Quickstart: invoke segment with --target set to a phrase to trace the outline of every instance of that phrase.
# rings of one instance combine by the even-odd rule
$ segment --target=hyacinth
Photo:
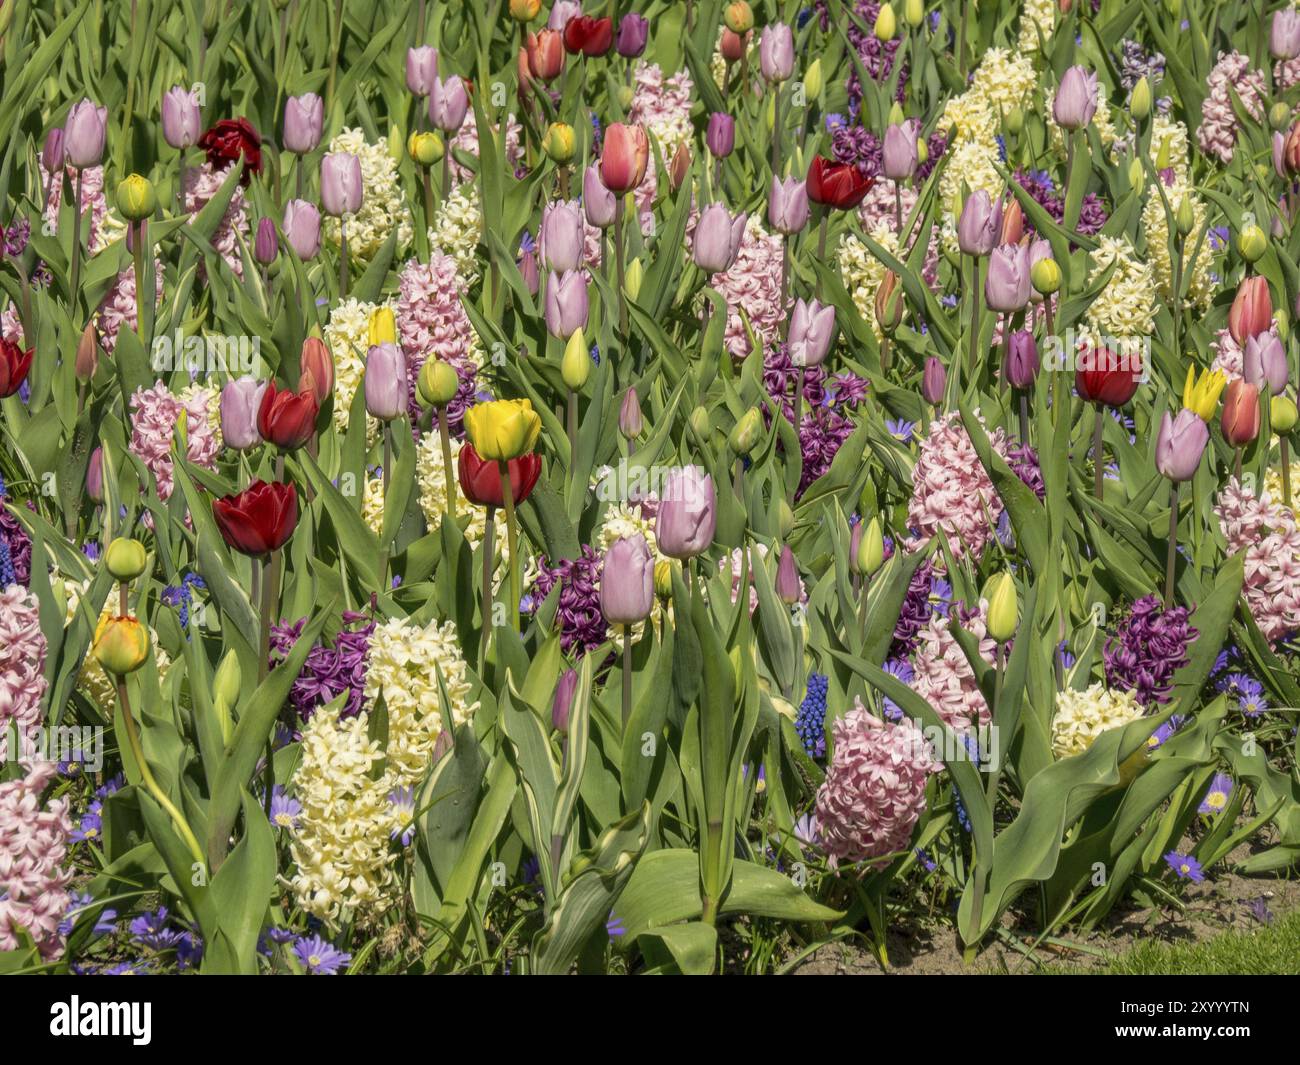
[[[854,165],[864,177],[876,178],[880,175],[883,165],[883,144],[876,134],[862,126],[841,121],[831,127],[832,141],[832,153],[837,162]]]
[[[1138,258],[1132,244],[1127,237],[1115,238],[1103,235],[1098,238],[1100,246],[1091,254],[1090,285],[1099,278],[1112,262],[1116,263],[1115,270],[1088,310],[1085,322],[1089,331],[1115,337],[1134,337],[1151,335],[1156,313],[1156,280],[1152,266]]]
[[[1243,593],[1255,622],[1272,645],[1300,628],[1300,533],[1294,511],[1273,500],[1267,491],[1258,498],[1234,477],[1220,493],[1215,509],[1229,552],[1245,551]]]
[[[934,613],[931,600],[934,583],[936,579],[933,562],[928,560],[919,565],[912,575],[895,627],[889,653],[890,659],[906,659],[912,654],[922,630],[929,624]],[[893,554],[891,546],[887,550],[887,557]]]
[[[589,652],[604,643],[607,637],[607,627],[600,605],[599,583],[603,560],[589,545],[583,545],[578,558],[561,560],[553,565],[548,563],[546,556],[540,556],[538,574],[534,583],[531,598],[536,607],[540,607],[558,582],[560,589],[555,617],[560,629],[562,651],[567,655],[575,656]]]
[[[1218,331],[1216,338],[1211,343],[1211,348],[1215,354],[1210,368],[1223,371],[1230,381],[1244,377],[1244,354],[1242,349],[1226,327]],[[1280,338],[1277,320],[1270,322],[1268,333],[1272,336]],[[1279,494],[1274,494],[1275,499],[1281,498]]]
[[[368,143],[361,128],[345,128],[330,141],[327,149],[328,153],[347,153],[359,157],[364,191],[360,211],[347,218],[348,256],[355,262],[368,263],[397,228],[397,250],[408,248],[413,235],[411,216],[401,186],[397,165],[389,152],[387,142]],[[327,215],[322,221],[322,238],[337,249],[340,244],[340,219]]]
[[[1164,609],[1158,597],[1150,595],[1135,601],[1129,614],[1118,626],[1114,637],[1108,639],[1103,653],[1106,683],[1112,690],[1133,692],[1138,702],[1147,709],[1170,701],[1173,676],[1188,660],[1188,647],[1199,634],[1189,623],[1190,610],[1183,606]]]
[[[56,776],[57,767],[55,762],[22,763],[26,775],[0,784],[0,860],[0,951],[15,951],[21,947],[20,933],[32,938],[44,962],[59,958],[64,950],[64,939],[59,927],[71,901],[67,889],[73,875],[65,866],[72,827],[68,798],[54,799],[42,806],[41,794]]]
[[[457,273],[461,283],[468,289],[479,277],[481,268],[477,250],[483,226],[483,220],[476,183],[464,183],[456,186],[438,208],[428,234],[431,251],[449,256],[455,261]]]
[[[153,388],[137,390],[131,398],[132,422],[130,450],[139,457],[154,476],[160,500],[168,500],[174,488],[171,448],[177,425],[182,415],[186,418],[187,447],[185,456],[190,463],[213,470],[222,443],[213,428],[213,411],[219,400],[214,390],[200,388],[187,390],[187,394],[173,394],[160,379]]]
[[[1057,760],[1085,752],[1101,734],[1110,729],[1122,726],[1143,716],[1144,710],[1132,692],[1109,690],[1099,682],[1082,691],[1067,688],[1057,693],[1051,732],[1052,749]]]
[[[1166,61],[1164,55],[1158,51],[1147,53],[1139,42],[1126,38],[1121,43],[1121,51],[1119,63],[1121,85],[1126,93],[1131,93],[1139,80],[1146,76],[1153,87],[1164,78]]]
[[[891,79],[903,37],[897,34],[889,42],[881,42],[872,31],[880,10],[879,0],[857,0],[854,9],[858,20],[849,20],[847,34],[850,47],[856,50],[862,67],[870,78],[878,84],[887,84]],[[857,64],[851,64],[847,85],[850,108],[855,113],[859,112],[863,93]],[[908,68],[905,60],[901,65],[897,81],[896,98],[900,103],[904,100],[908,77]]]
[[[957,413],[950,413],[933,420],[920,446],[920,453],[913,471],[913,489],[908,512],[908,525],[926,541],[942,528],[954,557],[960,560],[969,553],[978,558],[992,535],[1004,507]],[[1007,447],[1005,433],[996,429],[989,437],[992,448],[1005,459]]]
[[[241,239],[246,243],[251,229],[245,205],[244,189],[237,182],[224,214],[209,241],[235,275],[243,279],[243,261],[241,251]],[[232,163],[221,171],[216,171],[206,161],[198,166],[185,169],[182,207],[192,220],[221,189],[229,176],[231,168],[241,164]]]
[[[472,182],[475,178],[475,172],[458,161],[454,152],[461,151],[477,159],[479,155],[479,136],[475,114],[470,109],[458,131],[450,141],[449,148],[451,154],[450,169],[454,180],[458,183]],[[506,117],[506,141],[504,151],[504,159],[513,173],[523,160],[523,149],[521,145],[522,128],[513,112]],[[499,123],[491,128],[498,158],[503,155],[500,142],[501,128]]]
[[[316,710],[346,692],[347,697],[338,715],[344,718],[357,716],[362,711],[366,672],[366,658],[375,623],[367,614],[344,612],[343,626],[328,645],[320,640],[314,644],[290,690],[289,700],[298,718],[309,722]],[[283,622],[272,627],[270,666],[274,666],[288,657],[308,621],[304,618],[294,623]]]
[[[1202,119],[1197,131],[1197,141],[1201,150],[1226,165],[1232,162],[1238,131],[1237,119],[1234,107],[1234,95],[1248,114],[1258,123],[1264,115],[1266,93],[1263,72],[1250,69],[1250,58],[1236,51],[1221,52],[1206,81],[1207,94],[1202,104]]]
[[[6,505],[5,488],[0,481],[0,588],[6,588],[11,585],[29,586],[31,574],[32,542],[22,525]]]
[[[361,385],[369,343],[369,325],[371,314],[381,305],[351,298],[336,303],[324,328],[324,340],[333,358],[335,367],[335,382],[333,416],[335,428],[341,432],[346,432],[349,422],[352,403]],[[390,303],[382,305],[395,310]]]
[[[432,531],[438,528],[446,512],[447,486],[444,458],[439,434],[435,431],[422,435],[417,443],[416,458],[416,476],[419,493],[419,503],[427,525]],[[453,467],[453,509],[461,523],[468,517],[468,525],[464,526],[463,533],[471,547],[478,547],[486,534],[486,508],[467,502],[461,490],[455,472],[462,441],[453,437],[450,441]],[[508,557],[507,541],[502,536],[496,546],[503,557]]]
[[[858,215],[863,231],[870,234],[877,243],[882,243],[877,234],[883,229],[895,237],[893,244],[897,248],[898,221],[895,200],[895,182],[882,177],[874,183],[859,208]],[[922,277],[931,288],[936,287],[939,249],[937,229],[931,225],[928,240],[927,251],[922,266]],[[919,197],[914,187],[904,185],[898,194],[904,228]],[[904,260],[910,254],[920,236],[920,228],[917,224],[913,230],[912,238],[904,250]],[[866,319],[874,323],[874,314]]]
[[[300,907],[334,927],[359,913],[382,912],[393,899],[395,849],[390,845],[394,830],[405,832],[410,813],[389,799],[393,793],[420,785],[428,768],[435,742],[443,727],[439,677],[446,696],[448,717],[457,725],[468,722],[479,704],[469,702],[471,687],[452,621],[418,626],[397,618],[371,630],[365,668],[364,709],[354,717],[315,714],[303,730],[301,762],[293,782],[303,810],[290,850],[299,869],[291,882]],[[387,734],[384,748],[368,738],[369,715],[381,695],[387,715]]]
[[[104,187],[104,175],[102,166],[92,166],[81,171],[83,217],[88,215],[88,248],[93,256],[122,234],[125,228],[119,220],[112,217]],[[43,162],[38,160],[42,190],[46,190],[47,197],[43,217],[52,232],[57,233],[64,181],[50,182],[50,172],[45,169]],[[71,203],[75,203],[77,170],[68,165],[65,169]]]
[[[13,583],[0,592],[0,736],[8,736],[14,728],[19,736],[26,737],[41,721],[41,703],[48,685],[44,673],[47,644],[40,627],[38,604],[34,596],[21,586]]]
[[[652,492],[641,498],[611,504],[604,513],[596,539],[597,549],[603,553],[616,541],[639,535],[643,537],[656,562],[665,558],[658,550],[655,534],[655,521],[658,503],[657,497]]]
[[[633,93],[628,115],[628,122],[642,126],[657,141],[663,160],[670,161],[680,145],[685,144],[689,147],[694,135],[691,113],[694,102],[694,83],[688,71],[683,69],[669,78],[657,64],[638,61],[633,70]]]
[[[382,473],[379,467],[374,471],[367,471],[364,481],[360,511],[363,522],[377,536],[381,536],[385,502]]]
[[[1031,56],[1003,48],[990,48],[983,54],[979,66],[972,75],[970,92],[980,96],[993,116],[1006,113],[1017,106],[1023,108],[1032,103],[1037,90],[1037,76]]]
[[[1019,479],[1041,500],[1045,499],[1046,489],[1038,456],[1035,450],[1026,443],[1013,447],[1009,447],[1005,456],[1008,464]]]
[[[1283,489],[1280,464],[1269,466],[1264,476],[1264,485],[1265,493],[1277,506],[1282,506]],[[1292,498],[1292,510],[1294,514],[1297,501],[1297,496],[1294,489],[1300,486],[1300,459],[1296,459],[1293,451],[1293,460],[1290,466],[1290,483],[1293,489]]]
[[[860,701],[833,725],[833,750],[826,777],[817,793],[816,808],[822,848],[828,853],[832,864],[878,859],[905,849],[924,807],[927,777],[941,769],[921,731],[909,721],[896,724],[880,720],[867,711]]]
[[[741,311],[747,315],[749,326],[765,349],[778,338],[780,326],[786,315],[781,305],[780,293],[783,247],[781,236],[767,232],[754,213],[748,219],[738,254],[729,270],[713,275],[709,283],[727,301],[728,313],[724,339],[725,349],[735,358],[742,358],[750,353],[750,345]]]
[[[1051,175],[1046,171],[1021,168],[1015,171],[1013,179],[1058,223],[1063,223],[1065,211],[1064,197],[1057,189]],[[1089,192],[1085,194],[1081,203],[1077,231],[1086,235],[1094,235],[1102,229],[1109,217],[1104,204],[1097,194]],[[1032,231],[1033,227],[1027,221],[1026,228]]]
[[[130,331],[138,329],[138,316],[136,282],[134,264],[128,264],[125,269],[119,272],[100,304],[95,320],[96,329],[100,345],[107,354],[111,355],[115,350],[117,337],[123,325]],[[155,289],[155,306],[162,303],[163,296],[163,263],[156,259],[154,267]]]
[[[462,433],[464,413],[473,400],[478,372],[483,362],[482,346],[460,299],[468,286],[458,275],[456,261],[446,254],[434,253],[426,265],[413,258],[403,267],[399,281],[399,295],[395,309],[399,341],[406,357],[409,386],[408,411],[414,425],[422,413],[417,398],[416,387],[420,370],[427,358],[433,356],[452,365],[460,379],[460,388],[447,409],[450,431],[458,436]]]
[[[1273,75],[1276,91],[1284,92],[1300,82],[1300,57],[1287,60],[1280,60],[1275,63],[1273,70]]]
[[[1025,0],[1020,12],[1018,42],[1018,48],[1024,53],[1039,51],[1040,39],[1050,46],[1053,36],[1058,5],[1057,0]]]
[[[948,617],[936,612],[919,634],[912,659],[913,677],[910,687],[928,702],[951,729],[959,733],[990,723],[990,710],[965,653],[950,630]],[[958,608],[958,619],[962,627],[972,634],[978,642],[981,658],[991,666],[994,662],[996,644],[986,634],[986,606],[982,602],[977,609]]]
[[[1188,186],[1194,184],[1191,179],[1190,154],[1191,149],[1187,128],[1183,123],[1167,114],[1156,111],[1151,116],[1151,133],[1148,157],[1153,167],[1172,170],[1179,185]],[[1118,166],[1132,156],[1133,138],[1130,134],[1127,138],[1118,139],[1112,147],[1112,159]]]

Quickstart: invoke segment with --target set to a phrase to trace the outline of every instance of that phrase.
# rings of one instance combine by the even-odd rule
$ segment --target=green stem
[[[1103,449],[1103,435],[1105,412],[1104,407],[1100,404],[1096,404],[1096,418],[1094,428],[1093,448],[1094,474],[1094,493],[1097,499],[1101,500],[1103,496],[1104,464]]]
[[[1175,580],[1179,490],[1177,481],[1171,484],[1170,515],[1164,596],[1164,603],[1165,609],[1169,609],[1173,602]]]
[[[516,632],[520,632],[519,603],[520,596],[518,556],[518,529],[507,461],[498,460],[498,471],[501,485],[504,508],[506,515],[509,557],[509,595],[508,612],[512,626]]]
[[[449,520],[454,520],[455,512],[455,495],[457,482],[454,472],[446,409],[445,405],[437,407],[437,417],[443,458],[446,487],[445,491],[446,501],[446,515]]]
[[[623,625],[622,674],[622,717],[623,729],[626,734],[630,719],[632,708],[632,627],[628,625]]]
[[[495,533],[495,508],[489,505],[486,510],[486,524],[483,542],[482,581],[481,600],[482,628],[478,658],[478,674],[483,675],[487,646],[492,629],[492,580]]]
[[[83,171],[78,167],[75,184],[75,203],[71,274],[70,285],[70,294],[71,300],[70,311],[75,324],[79,299],[79,286],[81,255],[81,224],[83,200]]]
[[[1283,435],[1280,439],[1281,474],[1283,493],[1283,502],[1286,507],[1291,507],[1291,496],[1289,440]]]

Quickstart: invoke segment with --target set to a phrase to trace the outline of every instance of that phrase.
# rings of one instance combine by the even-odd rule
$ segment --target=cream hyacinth
[[[1212,255],[1207,238],[1203,241],[1208,225],[1208,212],[1204,203],[1189,184],[1175,177],[1174,182],[1163,189],[1170,211],[1176,213],[1184,200],[1190,202],[1195,221],[1192,230],[1185,238],[1182,271],[1182,286],[1186,287],[1188,303],[1203,310],[1207,309],[1215,294],[1209,268]],[[1164,204],[1158,189],[1151,187],[1141,217],[1142,231],[1146,241],[1147,255],[1161,296],[1168,301],[1174,298],[1173,263],[1169,248],[1169,226]],[[1187,278],[1189,262],[1194,251],[1196,255],[1189,282]]]
[[[468,289],[480,276],[480,261],[477,251],[483,225],[483,221],[476,184],[457,185],[436,212],[434,222],[428,232],[431,249],[455,259],[458,276]]]
[[[399,252],[409,246],[413,235],[412,221],[401,186],[397,165],[389,153],[387,142],[368,143],[361,128],[346,128],[329,142],[328,153],[347,153],[359,157],[364,191],[360,211],[347,219],[348,253],[356,261],[367,262],[374,257],[396,227],[398,232],[397,248]],[[340,221],[333,217],[325,217],[321,229],[325,240],[337,248],[340,243]]]
[[[416,474],[421,510],[430,529],[437,530],[446,511],[447,487],[444,459],[438,431],[423,434],[417,446],[416,459]],[[460,488],[458,480],[453,479],[454,511],[458,517],[468,515],[469,523],[464,530],[464,534],[471,547],[477,547],[481,543],[486,532],[486,508],[468,503]],[[453,437],[450,441],[454,479],[462,441]],[[507,553],[506,537],[499,537],[498,550],[503,554]]]
[[[1025,52],[1034,52],[1039,50],[1040,36],[1044,42],[1051,42],[1055,26],[1055,22],[1058,5],[1057,0],[1025,0],[1021,10],[1019,22],[1018,47]]]
[[[1131,691],[1109,691],[1102,683],[1098,682],[1083,691],[1067,689],[1057,694],[1051,733],[1053,753],[1060,759],[1083,753],[1107,730],[1122,726],[1143,716],[1143,709]]]
[[[1118,263],[1113,274],[1088,310],[1085,324],[1090,332],[1116,337],[1146,336],[1152,332],[1156,310],[1154,298],[1156,291],[1156,278],[1151,265],[1139,259],[1130,241],[1125,237],[1117,238],[1099,235],[1099,247],[1091,255],[1090,283],[1104,272],[1112,262]]]

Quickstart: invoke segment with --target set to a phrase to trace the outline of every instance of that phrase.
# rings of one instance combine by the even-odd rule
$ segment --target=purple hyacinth
[[[1027,443],[1008,451],[1007,458],[1008,464],[1019,479],[1027,486],[1031,488],[1040,500],[1045,499],[1045,485],[1037,454]]]
[[[0,479],[0,588],[15,583],[25,586],[29,585],[31,569],[32,546],[31,541],[19,521],[4,505],[6,494],[4,483]]]
[[[879,176],[883,167],[883,145],[879,138],[870,130],[854,124],[840,124],[832,130],[832,152],[837,162],[856,166],[862,176],[873,179]]]
[[[579,558],[561,560],[552,566],[543,555],[539,561],[539,574],[533,587],[532,601],[539,606],[547,598],[558,581],[561,587],[556,613],[561,635],[561,648],[565,654],[586,653],[605,642],[607,626],[600,605],[599,585],[602,559],[589,545],[583,545]]]
[[[1187,648],[1199,634],[1189,623],[1189,610],[1185,607],[1164,608],[1156,595],[1149,595],[1135,601],[1129,615],[1120,623],[1114,637],[1108,639],[1103,652],[1106,681],[1110,687],[1133,692],[1139,703],[1148,708],[1170,701],[1173,674],[1188,661]]]
[[[306,722],[318,707],[325,705],[346,691],[348,697],[339,717],[355,717],[362,709],[369,641],[376,625],[367,614],[346,611],[343,616],[343,627],[334,639],[332,647],[320,642],[314,645],[290,691],[290,702],[301,721]],[[287,657],[300,636],[306,623],[305,618],[291,624],[283,623],[273,626],[271,636],[272,666]]]
[[[887,42],[880,41],[872,31],[880,11],[879,0],[858,0],[854,9],[859,21],[849,21],[847,32],[850,46],[857,51],[863,69],[871,79],[878,83],[887,83],[892,76],[897,52],[904,38],[897,36]],[[858,113],[863,95],[857,64],[852,64],[847,84],[847,89],[851,110]],[[908,65],[900,61],[895,98],[901,104],[905,99],[908,80]]]
[[[1014,179],[1057,223],[1063,223],[1065,211],[1064,197],[1058,190],[1050,175],[1046,171],[1020,168],[1015,172]],[[1108,219],[1108,214],[1102,200],[1094,193],[1087,193],[1081,203],[1078,231],[1085,235],[1093,235],[1103,227]],[[1027,228],[1032,229],[1027,220]]]
[[[1158,51],[1146,52],[1140,43],[1131,39],[1124,39],[1121,43],[1121,52],[1119,64],[1121,85],[1126,93],[1131,93],[1137,82],[1143,77],[1147,77],[1152,89],[1164,78],[1166,60],[1164,55]]]
[[[906,661],[915,648],[920,631],[928,624],[932,615],[931,596],[934,574],[933,562],[927,561],[917,567],[910,581],[895,627],[889,654],[890,659]]]

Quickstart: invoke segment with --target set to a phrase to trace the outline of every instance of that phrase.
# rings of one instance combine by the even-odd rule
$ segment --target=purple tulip
[[[918,166],[917,131],[910,122],[899,125],[890,125],[886,131],[883,148],[883,168],[886,177],[893,181],[898,182],[910,179]]]
[[[631,13],[623,16],[618,25],[616,48],[619,55],[625,58],[636,58],[642,55],[647,45],[649,29],[648,19],[638,13]]]
[[[542,264],[549,270],[560,273],[578,270],[582,265],[585,248],[585,233],[582,213],[576,203],[556,201],[547,205],[543,211],[538,245]]]
[[[815,299],[808,302],[797,299],[791,317],[787,343],[790,358],[794,365],[805,367],[817,367],[824,361],[830,349],[835,330],[835,309],[833,305],[822,305]]]
[[[791,548],[787,545],[782,548],[775,581],[775,588],[778,598],[787,605],[793,605],[799,601],[803,591],[795,559]]]
[[[320,241],[321,215],[315,205],[307,201],[294,199],[286,203],[283,221],[283,229],[287,242],[297,256],[305,262],[313,259],[319,251]]]
[[[321,161],[321,201],[326,213],[335,217],[356,213],[362,204],[363,182],[359,157],[348,152],[326,154]]]
[[[1098,97],[1098,82],[1096,74],[1077,64],[1069,68],[1064,74],[1053,104],[1054,118],[1059,126],[1067,130],[1076,130],[1087,126],[1092,119],[1097,107]]]
[[[1008,313],[1022,310],[1029,302],[1031,289],[1028,248],[1023,245],[1004,245],[993,250],[985,285],[985,297],[987,305],[993,310]]]
[[[91,454],[86,475],[86,492],[95,503],[102,503],[104,499],[103,478],[103,452],[102,447],[96,447]]]
[[[586,326],[588,317],[589,301],[587,282],[580,271],[571,271],[561,274],[553,272],[548,277],[545,296],[545,319],[548,331],[557,338],[566,340],[577,330]]]
[[[548,21],[548,29],[562,31],[569,20],[575,16],[582,14],[581,4],[576,0],[556,0],[551,9]]]
[[[1300,12],[1288,8],[1274,13],[1270,29],[1270,50],[1274,58],[1280,60],[1288,60],[1300,56]]]
[[[1028,389],[1033,386],[1039,371],[1039,359],[1035,342],[1032,332],[1022,329],[1011,334],[1005,372],[1006,379],[1013,388]]]
[[[438,74],[438,50],[431,46],[423,46],[416,48],[408,48],[406,55],[406,83],[409,92],[418,97],[429,97]]]
[[[199,103],[190,91],[180,86],[175,86],[164,95],[161,107],[161,120],[164,139],[174,149],[184,149],[194,146],[202,131]]]
[[[802,231],[809,219],[810,208],[805,181],[796,181],[793,177],[786,178],[783,182],[773,175],[769,196],[768,219],[773,229],[789,236]]]
[[[654,594],[654,558],[643,536],[636,534],[615,540],[606,551],[600,577],[600,600],[602,613],[609,624],[632,625],[648,617],[653,606]]]
[[[75,168],[82,169],[98,165],[102,160],[105,145],[107,118],[106,107],[97,105],[86,98],[71,107],[64,128],[64,146],[67,162]]]
[[[922,396],[928,404],[936,406],[942,402],[946,388],[946,371],[941,361],[935,356],[928,356],[925,361],[922,382]]]
[[[254,260],[263,265],[268,265],[274,261],[278,253],[278,237],[273,220],[268,217],[263,217],[259,221],[256,232],[253,251]]]
[[[1207,424],[1196,412],[1183,408],[1174,417],[1167,410],[1163,416],[1156,444],[1156,465],[1159,472],[1174,482],[1189,481],[1195,473],[1209,439]]]
[[[742,211],[733,218],[721,203],[712,203],[702,212],[697,223],[694,236],[694,262],[703,272],[711,274],[727,270],[734,261],[743,239],[747,217]]]
[[[1285,155],[1286,138],[1282,132],[1274,132],[1271,144],[1271,159],[1274,170],[1278,177],[1287,180],[1289,176],[1286,168]]]
[[[1266,387],[1271,395],[1281,394],[1286,388],[1289,371],[1286,353],[1279,337],[1270,331],[1247,338],[1243,361],[1243,376],[1246,382],[1256,386],[1262,391]]]
[[[960,251],[965,254],[975,256],[988,256],[997,244],[1000,234],[1002,222],[1002,209],[1000,201],[992,202],[987,191],[980,189],[972,193],[965,202],[957,226],[958,243]]]
[[[435,77],[429,95],[428,113],[433,126],[447,134],[454,134],[459,130],[464,122],[469,105],[468,96],[464,83],[458,75],[452,75],[444,80]]]
[[[735,123],[733,117],[728,114],[720,112],[715,112],[710,115],[706,133],[706,144],[711,154],[717,158],[726,158],[733,152],[735,141]]]
[[[222,437],[225,445],[236,450],[248,450],[262,443],[262,438],[258,429],[258,414],[267,383],[249,376],[229,380],[221,391],[219,410]]]
[[[700,554],[711,545],[716,528],[717,508],[715,488],[711,477],[695,466],[672,468],[664,479],[662,497],[656,515],[655,534],[658,550],[666,556],[684,560]]]
[[[597,165],[591,165],[583,173],[583,206],[587,222],[596,228],[603,229],[608,228],[614,221],[616,209],[616,196],[607,189],[601,179]]]
[[[552,706],[552,725],[555,730],[563,734],[567,733],[569,718],[577,688],[579,676],[576,670],[569,668],[561,675],[557,684]]]
[[[521,254],[519,262],[520,273],[531,296],[536,296],[540,286],[540,276],[536,251],[530,248]]]
[[[42,153],[42,164],[47,172],[52,175],[61,170],[65,163],[64,132],[62,128],[56,127],[48,132]]]
[[[383,421],[390,421],[406,411],[408,400],[408,382],[405,357],[401,348],[393,343],[382,343],[370,347],[367,354],[364,376],[365,403],[368,414]]]
[[[791,28],[786,24],[778,22],[767,25],[760,36],[760,65],[763,76],[767,81],[777,83],[787,80],[793,72],[794,60],[794,46]]]
[[[301,155],[311,152],[319,145],[323,127],[323,102],[319,96],[309,92],[297,97],[289,97],[285,102],[283,144],[286,151]]]

